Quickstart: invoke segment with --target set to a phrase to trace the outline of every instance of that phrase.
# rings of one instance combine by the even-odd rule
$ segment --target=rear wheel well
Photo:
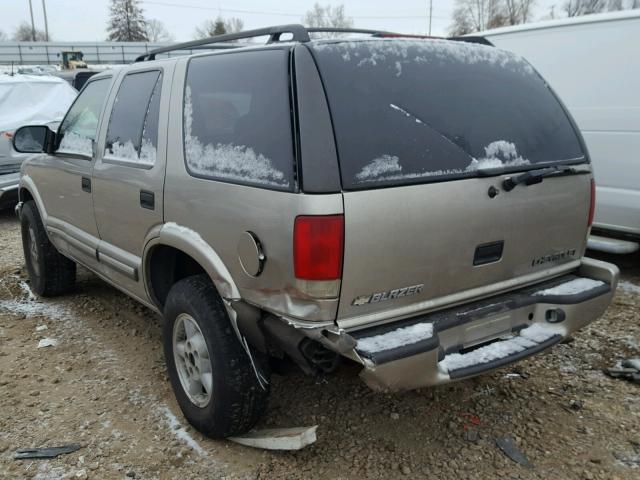
[[[203,267],[195,260],[191,256],[176,248],[164,245],[158,245],[153,248],[148,257],[147,272],[147,281],[152,299],[160,309],[163,309],[169,292],[172,286],[181,279],[195,275],[203,274],[207,274]]]

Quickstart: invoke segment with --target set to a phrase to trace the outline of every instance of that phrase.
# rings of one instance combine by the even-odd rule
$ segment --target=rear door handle
[[[140,190],[140,206],[145,209],[154,210],[155,208],[155,197],[154,193],[146,190]]]
[[[83,191],[91,193],[91,179],[87,177],[82,177],[81,181],[82,189]]]

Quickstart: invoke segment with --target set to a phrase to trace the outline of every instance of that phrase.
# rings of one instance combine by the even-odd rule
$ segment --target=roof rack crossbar
[[[251,30],[240,32],[220,35],[158,48],[136,58],[136,62],[148,60],[155,60],[156,55],[178,50],[187,50],[199,48],[206,48],[205,46],[217,43],[239,40],[263,36],[269,36],[268,43],[278,42],[283,34],[290,33],[292,36],[291,41],[304,42],[310,41],[306,28],[301,25],[295,24],[291,24]]]
[[[305,30],[310,33],[356,33],[376,35],[390,35],[391,32],[379,30],[365,29],[350,28],[328,27],[310,27]]]

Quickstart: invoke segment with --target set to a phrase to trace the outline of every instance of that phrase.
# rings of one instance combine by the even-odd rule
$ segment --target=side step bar
[[[640,249],[640,244],[635,242],[629,241],[594,235],[590,235],[587,245],[588,249],[614,254],[628,254],[636,252]]]

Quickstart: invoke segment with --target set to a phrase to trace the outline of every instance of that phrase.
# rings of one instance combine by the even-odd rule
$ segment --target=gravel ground
[[[10,212],[0,213],[0,478],[188,479],[193,478],[266,479],[450,478],[567,479],[640,479],[640,392],[638,385],[606,377],[601,371],[621,359],[640,355],[640,255],[605,258],[620,265],[624,281],[605,317],[577,335],[574,341],[559,345],[547,353],[485,376],[447,386],[391,395],[372,393],[359,381],[356,368],[348,367],[326,378],[310,378],[296,372],[274,377],[270,407],[263,426],[319,425],[317,443],[300,452],[264,452],[228,442],[208,440],[187,425],[170,391],[161,348],[161,319],[85,271],[80,272],[77,293],[50,301],[32,298],[24,270],[18,223]],[[71,442],[83,445],[77,452],[50,460],[12,460],[18,448],[58,445]],[[534,466],[528,469],[507,458],[495,445],[496,437],[510,436]],[[58,341],[57,346],[37,349],[38,342],[47,337]]]

